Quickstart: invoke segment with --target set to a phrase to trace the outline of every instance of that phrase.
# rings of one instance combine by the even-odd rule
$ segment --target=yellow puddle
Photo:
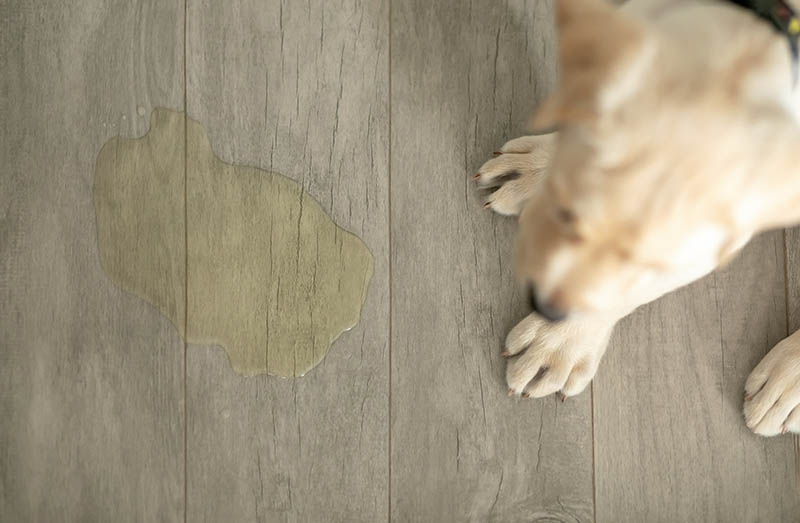
[[[335,225],[315,200],[305,193],[300,185],[284,176],[254,168],[226,164],[214,156],[203,126],[180,113],[160,108],[153,111],[149,133],[139,139],[114,138],[104,145],[97,160],[94,192],[101,266],[119,286],[153,304],[172,322],[187,342],[223,346],[235,371],[243,375],[268,374],[291,377],[303,375],[323,359],[334,339],[357,323],[374,266],[372,255],[360,239]],[[184,139],[188,165],[184,170]]]

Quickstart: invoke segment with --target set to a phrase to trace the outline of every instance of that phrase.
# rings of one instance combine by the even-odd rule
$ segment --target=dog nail
[[[497,156],[504,154],[500,151],[494,151],[492,154],[496,156]]]
[[[491,206],[491,202],[490,201],[486,202],[483,206],[485,208],[489,208]]]
[[[781,429],[781,434],[786,434],[788,431],[788,429],[784,424]]]
[[[522,395],[523,398],[530,398],[531,394],[527,392],[523,392]]]
[[[476,180],[480,178],[482,174],[478,173],[472,176],[473,180]]]
[[[511,397],[515,394],[514,393],[513,389],[509,388],[508,391],[508,396]]]
[[[563,404],[566,401],[567,397],[563,392],[561,393],[560,394],[560,399]]]
[[[752,395],[750,393],[746,393],[744,397],[744,401],[750,401],[752,399]]]
[[[506,350],[501,353],[502,356],[507,358],[507,357],[511,356],[510,352],[507,350]]]

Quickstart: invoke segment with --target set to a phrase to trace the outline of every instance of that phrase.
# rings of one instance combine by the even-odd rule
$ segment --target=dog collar
[[[791,54],[793,87],[796,86],[798,79],[798,64],[800,57],[798,42],[800,35],[800,19],[795,11],[787,4],[785,0],[729,0],[729,1],[753,12],[761,18],[768,22],[782,34],[787,38]]]

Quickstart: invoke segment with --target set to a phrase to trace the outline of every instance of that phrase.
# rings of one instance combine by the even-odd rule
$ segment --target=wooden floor
[[[745,428],[740,411],[744,379],[765,352],[800,324],[800,233],[778,231],[758,237],[731,266],[636,312],[621,324],[590,391],[567,401],[508,399],[503,381],[502,339],[526,311],[509,266],[514,222],[485,212],[469,176],[504,141],[520,134],[530,110],[554,87],[556,66],[551,1],[466,2],[462,0],[87,0],[83,2],[0,0],[0,521],[565,521],[800,521],[798,445],[791,437],[758,439]],[[95,159],[107,139],[143,136],[154,107],[185,111],[207,129],[215,153],[226,162],[278,171],[299,181],[338,224],[363,238],[376,262],[361,322],[336,342],[320,366],[301,379],[238,376],[219,347],[185,345],[172,323],[149,304],[115,286],[100,266],[92,191]]]

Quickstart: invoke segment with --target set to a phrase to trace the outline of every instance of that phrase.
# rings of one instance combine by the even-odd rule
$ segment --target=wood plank
[[[782,233],[774,232],[757,237],[730,266],[638,310],[620,325],[594,384],[597,521],[795,521],[800,508],[794,482],[794,463],[790,438],[759,438],[746,429],[742,414],[743,384],[750,371],[773,345],[786,336],[785,282]]]
[[[589,521],[593,520],[591,396],[585,393],[562,405],[555,397],[538,401],[507,398],[501,349],[506,333],[526,312],[511,269],[514,220],[488,213],[470,177],[503,141],[519,136],[535,104],[554,86],[555,52],[551,2],[465,3],[452,0],[436,2],[408,0],[392,2],[392,363],[392,518],[401,521],[516,521],[551,518],[562,521]]]
[[[183,110],[183,3],[142,0],[119,2],[90,1],[78,3],[47,0],[39,2],[5,2],[0,8],[0,162],[0,418],[0,521],[177,521],[183,518],[183,344],[171,323],[150,305],[116,287],[100,266],[93,199],[94,164],[102,145],[113,136],[136,137],[146,132],[151,108],[158,105]]]
[[[784,238],[786,259],[788,324],[787,334],[790,335],[800,329],[800,228],[786,229]],[[800,435],[793,435],[795,484],[798,492],[800,492]]]
[[[800,329],[800,228],[785,229],[786,274],[787,280],[788,334],[792,334],[798,329]]]
[[[321,364],[298,380],[261,375],[245,378],[234,373],[221,349],[191,345],[188,355],[188,520],[193,521],[377,521],[385,518],[388,510],[388,85],[388,4],[384,2],[271,1],[242,0],[219,2],[191,0],[188,7],[188,113],[207,129],[214,152],[225,162],[279,172],[298,181],[338,225],[358,235],[372,252],[376,265],[359,324],[336,341]]]

